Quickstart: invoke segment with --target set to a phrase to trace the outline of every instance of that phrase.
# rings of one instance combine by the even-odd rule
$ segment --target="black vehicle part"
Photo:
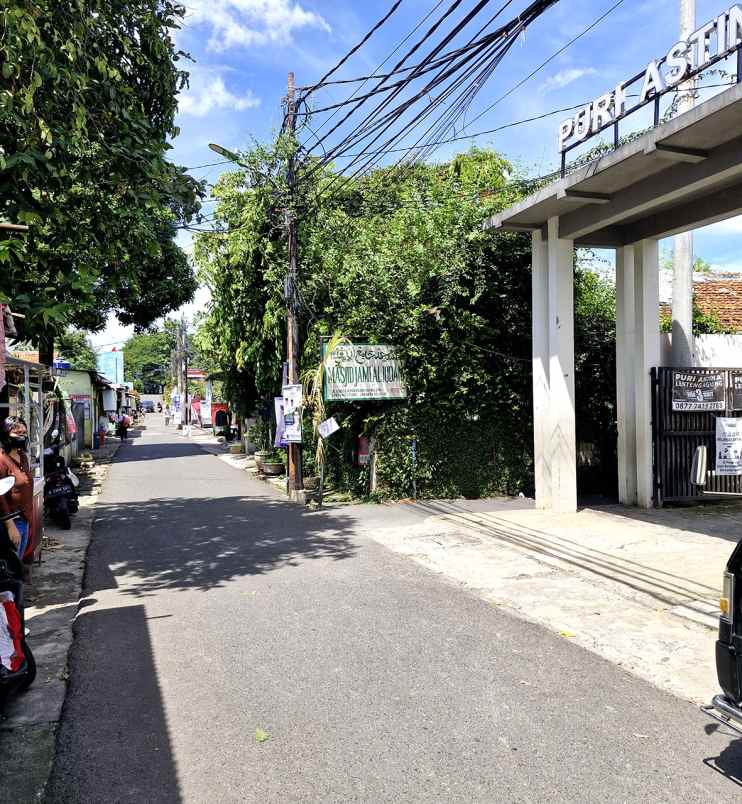
[[[69,530],[71,527],[71,522],[68,507],[68,502],[66,497],[60,497],[55,503],[54,508],[51,513],[53,519],[60,528],[64,530]]]
[[[734,705],[729,699],[722,695],[715,695],[710,705],[702,706],[701,709],[707,714],[734,731],[742,735],[742,709]]]
[[[23,693],[27,691],[33,683],[37,675],[37,667],[35,659],[31,650],[25,638],[21,642],[22,649],[26,660],[26,671],[16,688],[19,693]]]

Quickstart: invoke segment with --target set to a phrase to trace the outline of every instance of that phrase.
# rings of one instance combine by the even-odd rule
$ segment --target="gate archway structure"
[[[577,510],[575,420],[573,264],[576,245],[616,249],[616,325],[619,500],[626,505],[653,506],[652,391],[651,369],[660,365],[659,282],[658,239],[742,214],[742,85],[738,84],[547,186],[490,219],[486,227],[532,232],[533,308],[533,391],[536,506],[561,512]]]

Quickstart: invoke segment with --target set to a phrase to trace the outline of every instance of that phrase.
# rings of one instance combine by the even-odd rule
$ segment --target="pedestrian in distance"
[[[121,443],[125,443],[127,436],[127,432],[129,424],[129,418],[124,414],[120,414],[117,420],[117,427],[120,438]]]

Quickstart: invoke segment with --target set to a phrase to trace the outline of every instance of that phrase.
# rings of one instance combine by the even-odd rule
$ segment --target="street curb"
[[[38,667],[37,680],[25,695],[11,697],[0,721],[0,790],[13,790],[13,801],[34,801],[41,800],[54,761],[57,727],[61,718],[68,685],[68,661],[74,638],[74,624],[80,609],[83,582],[87,566],[87,553],[92,540],[96,505],[110,468],[120,447],[120,442],[112,442],[110,451],[93,463],[91,470],[83,482],[89,479],[93,482],[88,494],[80,497],[80,509],[73,519],[73,527],[67,532],[50,525],[45,525],[46,544],[42,552],[42,564],[33,566],[27,611],[30,641]]]

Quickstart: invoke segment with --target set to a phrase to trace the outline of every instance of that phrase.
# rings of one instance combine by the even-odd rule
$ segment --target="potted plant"
[[[258,471],[262,472],[265,459],[271,456],[274,451],[270,449],[269,440],[269,431],[265,421],[260,417],[248,428],[248,438],[249,442],[258,448],[254,453],[255,463]]]
[[[262,459],[262,467],[261,471],[268,476],[280,476],[284,474],[285,470],[285,466],[281,457],[280,453],[274,452],[268,452]]]

